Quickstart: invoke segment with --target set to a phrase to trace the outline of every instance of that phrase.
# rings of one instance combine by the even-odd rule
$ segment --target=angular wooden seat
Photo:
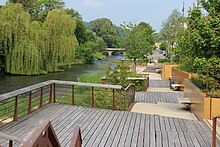
[[[184,88],[184,85],[182,84],[171,84],[171,88],[172,87],[174,91],[180,90],[180,89]]]
[[[190,109],[190,107],[192,103],[189,98],[178,98],[178,103],[180,108],[184,108],[181,106],[183,105],[188,109]]]

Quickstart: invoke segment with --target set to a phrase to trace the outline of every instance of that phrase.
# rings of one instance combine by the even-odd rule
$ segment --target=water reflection
[[[104,61],[96,61],[92,64],[73,65],[70,67],[66,67],[62,68],[65,70],[64,72],[50,73],[46,75],[32,76],[18,76],[8,75],[0,73],[0,94],[6,93],[11,91],[15,90],[31,85],[41,82],[49,80],[57,80],[76,81],[82,75],[86,73],[90,73],[97,72],[101,70],[98,64],[100,64],[104,65],[108,62],[112,60],[118,60],[124,57],[123,55],[116,55],[118,56],[113,56],[108,58]]]

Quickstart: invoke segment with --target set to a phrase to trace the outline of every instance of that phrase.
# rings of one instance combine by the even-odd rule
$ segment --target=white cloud
[[[102,0],[84,0],[82,3],[83,6],[87,8],[95,8],[104,6],[104,4]]]

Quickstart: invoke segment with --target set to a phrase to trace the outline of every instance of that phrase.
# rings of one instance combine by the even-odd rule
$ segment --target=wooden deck
[[[168,80],[150,80],[149,83],[149,87],[163,88],[170,88],[170,81]]]
[[[48,119],[51,121],[57,135],[62,146],[69,146],[74,127],[78,125],[80,126],[82,132],[83,146],[95,147],[100,146],[107,146],[105,147],[114,146],[137,146],[144,147],[142,146],[151,147],[175,147],[173,146],[191,147],[195,146],[200,147],[211,147],[211,131],[203,122],[166,117],[154,115],[150,115],[128,112],[107,110],[105,109],[95,109],[75,106],[54,104],[50,104],[39,111],[37,111],[30,115],[9,126],[0,129],[0,131],[16,136],[22,139],[33,129],[35,124],[40,120],[44,119]],[[0,139],[0,144],[6,147],[6,140]]]
[[[184,97],[183,92],[136,92],[135,95],[135,102],[153,103],[161,102],[168,103],[178,103],[178,98]]]

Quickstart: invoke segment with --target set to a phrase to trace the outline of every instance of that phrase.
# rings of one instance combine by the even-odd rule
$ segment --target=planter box
[[[202,91],[195,85],[188,80],[190,79],[185,79],[184,82],[184,97],[188,97],[192,103],[191,106],[190,111],[195,114],[198,119],[200,120],[207,119],[211,119],[215,116],[216,116],[220,115],[220,99],[218,98],[214,98],[206,97],[205,93]]]
[[[172,69],[173,67],[177,67],[179,65],[167,64],[163,64],[162,69],[162,79],[165,80],[169,80],[172,73]]]

